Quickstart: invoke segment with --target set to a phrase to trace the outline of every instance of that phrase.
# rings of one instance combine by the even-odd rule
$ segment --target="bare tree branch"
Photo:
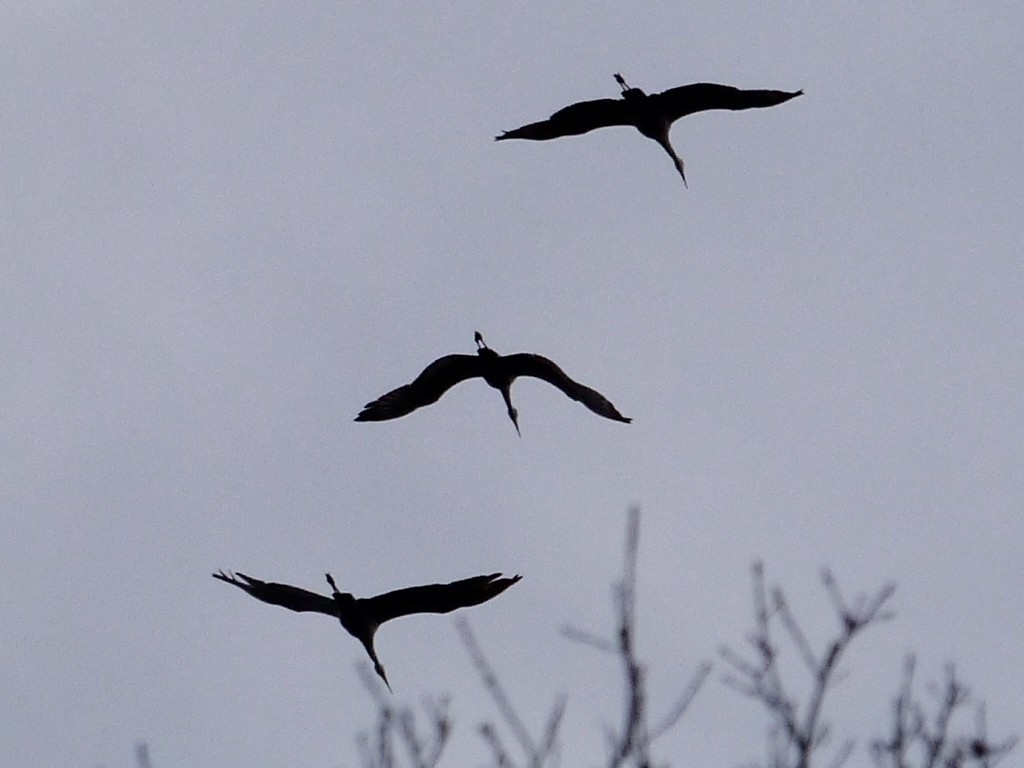
[[[136,744],[136,762],[138,768],[152,768],[148,745],[146,742],[140,742]]]
[[[455,622],[463,642],[488,692],[497,705],[502,716],[528,758],[537,754],[537,748],[500,683],[494,671],[480,648],[466,619],[457,618]]]
[[[781,587],[767,585],[763,563],[752,565],[754,628],[744,637],[742,654],[725,645],[718,650],[728,669],[722,678],[726,685],[761,703],[770,716],[765,766],[772,768],[808,768],[818,764],[831,733],[824,715],[826,696],[841,677],[840,661],[851,644],[866,628],[890,620],[894,614],[887,608],[896,588],[889,583],[874,593],[846,599],[830,569],[822,570],[821,579],[839,625],[818,650],[800,625]],[[935,703],[931,715],[913,696],[915,660],[908,655],[899,692],[892,704],[892,725],[888,738],[873,740],[869,749],[877,768],[994,768],[1017,744],[1015,736],[996,743],[988,738],[984,704],[977,704],[973,733],[959,733],[954,726],[958,713],[970,703],[970,690],[957,678],[955,668],[948,664],[942,684],[927,686]],[[699,665],[675,702],[655,726],[651,728],[645,666],[638,658],[635,645],[640,511],[631,508],[628,516],[622,579],[614,585],[615,633],[610,640],[568,625],[561,632],[568,639],[616,656],[622,672],[624,696],[620,724],[603,729],[608,745],[607,768],[652,768],[651,745],[679,723],[710,673],[710,662]],[[395,740],[401,740],[411,768],[436,768],[451,730],[446,701],[425,703],[429,728],[418,725],[411,709],[398,707],[366,665],[359,665],[360,675],[379,711],[375,730],[357,736],[364,768],[398,768]],[[512,737],[524,755],[526,768],[551,768],[558,760],[558,736],[565,712],[566,697],[558,696],[539,738],[532,737],[465,620],[455,622],[470,657]],[[799,656],[810,677],[810,688],[805,697],[793,696],[779,666],[785,648]],[[516,768],[517,763],[502,740],[498,726],[488,721],[478,727],[497,768]],[[828,768],[842,768],[854,752],[855,741],[847,738],[832,752]],[[139,768],[148,768],[148,755],[138,748]]]
[[[527,764],[533,768],[541,768],[555,751],[557,732],[565,707],[565,697],[559,697],[554,706],[539,746],[534,742],[481,649],[467,621],[463,619],[456,619],[456,625],[467,651],[483,682],[486,689],[498,707],[503,719],[523,751]],[[500,766],[512,765],[507,752],[502,748],[493,724],[480,731],[490,745]]]
[[[713,668],[710,662],[702,662],[694,673],[686,687],[671,709],[666,714],[658,725],[651,730],[650,737],[652,742],[675,726],[685,713]]]
[[[590,633],[570,625],[566,625],[562,627],[561,633],[564,637],[570,640],[581,644],[588,645],[600,651],[613,654],[617,652],[617,648],[615,644],[594,635]]]
[[[970,703],[970,690],[958,680],[953,665],[947,665],[945,679],[941,686],[931,685],[925,686],[937,701],[937,707],[933,715],[928,716],[920,703],[914,699],[912,691],[915,664],[913,656],[908,656],[904,665],[904,677],[900,692],[893,702],[893,719],[891,733],[888,739],[877,739],[872,743],[871,752],[876,764],[881,768],[992,768],[1016,746],[1017,739],[1012,737],[999,743],[990,742],[987,734],[984,703],[977,704],[975,720],[975,733],[970,736],[952,734],[952,725],[958,711]]]
[[[396,733],[407,751],[411,768],[436,768],[448,740],[451,730],[451,722],[447,712],[448,703],[446,698],[438,702],[428,699],[423,705],[428,717],[430,735],[424,740],[418,732],[413,711],[406,707],[396,707],[389,696],[384,695],[383,686],[367,665],[359,663],[357,670],[364,687],[370,694],[377,708],[377,721],[373,735],[366,731],[357,734],[357,743],[362,764],[365,768],[394,768],[399,765],[395,752]]]
[[[894,591],[894,585],[886,585],[870,598],[859,596],[850,606],[844,598],[831,572],[826,569],[822,572],[822,580],[841,624],[841,631],[826,644],[823,654],[816,654],[792,612],[781,587],[771,589],[772,600],[769,604],[763,564],[757,561],[752,567],[755,628],[746,639],[756,654],[756,661],[750,661],[725,646],[719,653],[733,671],[724,677],[724,683],[745,695],[761,702],[776,723],[769,733],[769,764],[775,768],[810,768],[812,755],[828,741],[829,724],[822,719],[825,696],[837,677],[840,658],[856,636],[867,627],[891,618],[891,614],[882,610]],[[788,693],[780,675],[778,661],[780,647],[772,634],[776,616],[812,677],[811,693],[802,711],[798,701]],[[845,742],[833,759],[833,765],[840,766],[849,756],[853,747],[852,742]]]
[[[606,728],[606,737],[609,747],[609,768],[616,768],[630,762],[638,766],[650,766],[649,752],[653,742],[677,724],[693,700],[710,671],[710,664],[706,662],[699,667],[675,704],[652,731],[648,726],[647,701],[645,682],[645,667],[636,656],[634,642],[636,622],[636,587],[640,516],[638,508],[632,508],[628,516],[622,581],[615,585],[615,601],[618,615],[616,640],[605,640],[591,633],[572,627],[563,628],[563,634],[568,638],[604,652],[614,652],[619,658],[624,674],[625,702],[620,729]]]
[[[479,726],[479,730],[485,740],[491,748],[497,768],[512,768],[512,763],[504,746],[501,741],[492,723],[484,723]]]

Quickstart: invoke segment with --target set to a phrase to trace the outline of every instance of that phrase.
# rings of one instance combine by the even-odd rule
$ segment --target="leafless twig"
[[[395,748],[396,737],[407,753],[411,768],[436,768],[447,742],[451,731],[451,721],[447,713],[448,703],[447,698],[439,701],[426,700],[423,705],[427,715],[428,736],[422,736],[417,728],[415,716],[411,708],[394,706],[390,696],[385,696],[379,680],[366,665],[360,664],[357,668],[363,684],[374,700],[378,710],[376,726],[372,734],[365,731],[359,733],[356,738],[362,764],[366,768],[397,768],[399,764]]]
[[[487,659],[478,644],[467,621],[463,619],[456,619],[456,625],[465,646],[488,692],[497,706],[505,723],[509,728],[524,754],[526,764],[532,768],[540,768],[556,756],[557,734],[565,710],[566,700],[564,695],[559,697],[553,707],[539,743],[533,740]],[[501,743],[494,724],[484,722],[479,729],[491,748],[496,764],[501,768],[514,765],[508,752]]]
[[[984,703],[979,703],[976,709],[975,734],[968,736],[956,736],[951,733],[953,721],[958,710],[970,703],[970,690],[957,679],[954,665],[947,665],[945,679],[942,686],[928,686],[939,705],[930,717],[922,705],[914,699],[912,692],[915,661],[913,656],[908,656],[904,666],[903,683],[899,695],[894,699],[892,729],[888,739],[876,739],[872,745],[872,754],[876,765],[883,768],[993,768],[1015,747],[1017,740],[1014,736],[998,743],[990,742],[987,733]]]
[[[610,752],[608,765],[613,768],[624,765],[629,761],[639,767],[650,766],[650,745],[677,724],[696,695],[710,671],[710,663],[701,664],[691,678],[683,693],[655,728],[649,728],[646,708],[645,667],[637,658],[633,641],[636,623],[636,571],[639,541],[639,509],[633,508],[629,513],[625,551],[624,575],[615,590],[618,613],[617,639],[613,641],[599,638],[591,633],[572,627],[563,628],[563,635],[574,641],[617,655],[622,663],[625,680],[626,698],[622,724],[619,730],[608,729],[606,733]]]
[[[840,622],[840,630],[820,655],[815,654],[809,641],[796,620],[781,588],[772,588],[770,602],[762,563],[753,565],[755,628],[747,638],[755,653],[755,660],[751,661],[725,646],[719,652],[733,671],[724,678],[726,684],[744,694],[761,702],[775,720],[769,734],[769,764],[774,768],[810,768],[812,755],[827,742],[830,726],[821,718],[825,696],[836,677],[840,658],[856,636],[865,628],[892,618],[892,613],[883,609],[896,588],[892,584],[886,585],[871,597],[859,596],[850,607],[843,597],[831,572],[826,569],[822,573],[822,580]],[[780,647],[773,633],[777,618],[811,675],[812,687],[809,699],[804,706],[788,692],[780,674],[778,662]],[[838,768],[852,752],[853,742],[845,741],[831,762]]]

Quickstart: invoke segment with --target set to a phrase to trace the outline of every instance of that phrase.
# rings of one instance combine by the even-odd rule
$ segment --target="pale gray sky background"
[[[465,614],[534,728],[558,693],[568,692],[563,764],[590,765],[603,753],[601,723],[617,721],[620,676],[611,661],[560,638],[563,622],[607,630],[628,504],[641,504],[640,651],[650,663],[652,710],[667,706],[696,665],[750,626],[750,561],[763,558],[818,638],[833,628],[817,570],[829,564],[850,593],[897,581],[897,620],[866,635],[847,660],[848,679],[829,702],[841,734],[866,739],[883,731],[905,651],[917,650],[922,678],[938,678],[948,660],[986,701],[995,735],[1024,731],[1023,603],[1024,269],[1022,264],[1024,8],[1014,3],[859,4],[635,3],[449,3],[426,12],[394,4],[7,2],[0,11],[0,360],[0,516],[0,748],[9,766],[129,766],[136,740],[149,741],[155,766],[334,768],[357,763],[352,734],[372,723],[373,707],[354,670],[363,650],[333,622],[261,604],[208,576],[220,567],[322,590],[325,569],[357,595],[500,570],[525,577],[498,600]],[[807,93],[773,110],[695,115],[676,124],[672,138],[687,163],[688,191],[659,147],[626,128],[546,143],[492,142],[493,136],[577,100],[616,96],[613,71],[651,92],[698,80]],[[498,352],[538,351],[607,395],[634,424],[606,422],[537,381],[515,385],[523,438],[516,437],[497,393],[480,382],[462,384],[436,405],[390,424],[353,424],[358,408],[448,352],[471,353],[477,328]],[[471,725],[493,713],[448,617],[425,616],[385,625],[376,642],[400,703],[449,691],[457,730],[447,765],[481,765],[487,753]],[[678,765],[735,765],[763,757],[765,722],[755,705],[720,685],[717,674],[657,756]]]

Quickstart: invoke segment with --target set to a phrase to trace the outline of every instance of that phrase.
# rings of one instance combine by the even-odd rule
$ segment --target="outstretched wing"
[[[724,85],[709,83],[696,83],[670,89],[651,96],[657,109],[671,121],[696,112],[719,109],[736,110],[771,107],[785,102],[802,94],[804,91],[789,92],[774,90],[746,90]]]
[[[630,424],[632,419],[623,416],[609,400],[599,392],[572,379],[557,365],[549,359],[539,355],[528,353],[518,353],[503,358],[512,373],[516,376],[529,376],[541,379],[555,386],[572,399],[580,402],[592,411],[606,418]]]
[[[633,125],[630,111],[622,99],[600,99],[576,103],[559,110],[546,120],[529,124],[503,133],[495,138],[499,140],[512,139],[547,140],[564,136],[580,135],[599,128],[620,125]]]
[[[454,354],[439,358],[432,363],[411,383],[397,388],[366,404],[354,421],[382,421],[402,417],[421,407],[434,403],[449,389],[460,382],[472,377],[481,375],[480,361],[477,356]]]
[[[281,606],[296,612],[316,612],[338,617],[338,608],[333,598],[290,585],[277,583],[268,583],[239,572],[235,573],[221,571],[211,576],[242,589],[252,596],[264,602]]]
[[[447,613],[457,609],[481,604],[495,597],[520,580],[522,576],[504,577],[499,573],[468,578],[446,584],[433,584],[401,589],[358,601],[361,607],[378,623],[402,616],[417,613]]]

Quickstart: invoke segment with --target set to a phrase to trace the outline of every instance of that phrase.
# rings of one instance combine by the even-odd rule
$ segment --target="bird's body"
[[[695,83],[649,95],[637,88],[630,88],[619,73],[615,77],[622,90],[621,99],[602,99],[575,103],[555,112],[550,118],[502,133],[495,140],[522,139],[541,141],[566,136],[579,135],[602,127],[619,126],[633,126],[644,136],[656,141],[670,156],[685,185],[686,181],[683,163],[671,145],[668,134],[675,120],[696,112],[718,109],[737,110],[775,106],[803,94],[802,90],[791,92],[772,90],[747,90],[711,83]]]
[[[509,415],[518,433],[517,411],[511,404],[510,388],[516,377],[525,376],[539,378],[555,386],[572,399],[580,402],[594,412],[608,419],[628,423],[632,420],[621,415],[612,403],[600,393],[573,380],[552,361],[540,355],[523,353],[502,356],[486,346],[480,333],[476,331],[475,338],[478,347],[476,356],[456,354],[442,357],[432,363],[412,382],[389,392],[366,405],[356,418],[355,421],[379,421],[399,418],[419,408],[436,402],[448,389],[469,378],[480,377],[487,383],[501,392]]]
[[[221,572],[213,573],[213,577],[238,587],[259,600],[298,612],[316,612],[337,618],[346,631],[361,642],[373,663],[376,672],[390,688],[385,672],[376,655],[373,643],[375,633],[381,624],[394,618],[417,613],[446,613],[465,607],[477,605],[492,599],[522,578],[518,575],[506,578],[497,573],[473,577],[445,584],[432,584],[401,589],[368,598],[356,598],[350,593],[340,593],[330,573],[325,576],[333,591],[330,597],[287,584],[265,582],[242,573]]]

